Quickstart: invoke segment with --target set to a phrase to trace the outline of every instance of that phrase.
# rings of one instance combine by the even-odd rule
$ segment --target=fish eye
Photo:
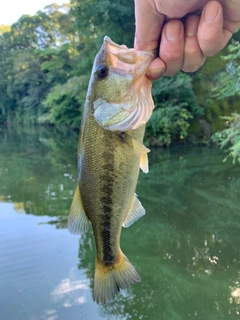
[[[108,73],[108,69],[105,64],[102,64],[98,66],[96,72],[97,76],[99,79],[103,79],[107,77]]]

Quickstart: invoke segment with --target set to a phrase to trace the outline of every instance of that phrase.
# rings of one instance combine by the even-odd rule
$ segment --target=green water
[[[216,320],[240,319],[240,313],[240,167],[230,163],[222,163],[224,153],[218,150],[204,148],[174,148],[170,150],[155,149],[149,154],[150,170],[148,174],[140,174],[137,193],[146,210],[147,214],[129,228],[122,231],[121,246],[123,251],[134,265],[141,276],[143,282],[131,286],[128,290],[122,291],[115,300],[104,306],[99,306],[92,302],[92,295],[95,249],[91,231],[82,237],[70,235],[66,228],[67,216],[76,184],[76,153],[77,135],[58,133],[44,129],[37,129],[26,132],[13,129],[0,131],[0,320],[22,320],[129,319],[146,319],[181,320],[191,319]]]

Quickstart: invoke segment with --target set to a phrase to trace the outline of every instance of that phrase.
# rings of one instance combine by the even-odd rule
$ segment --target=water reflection
[[[59,302],[60,300],[64,307],[70,307],[82,304],[86,302],[86,297],[84,293],[84,291],[88,290],[88,285],[87,280],[81,280],[71,279],[73,276],[73,272],[70,273],[72,274],[71,278],[66,278],[61,280],[61,281],[54,289],[51,293],[54,302]]]
[[[73,189],[75,188],[76,158],[76,152],[75,147],[77,143],[77,134],[73,132],[71,136],[57,133],[44,128],[33,129],[30,133],[11,128],[12,131],[8,131],[0,132],[0,175],[1,179],[0,190],[0,199],[9,201],[20,204],[25,212],[37,215],[42,215],[57,216],[58,220],[56,221],[57,227],[66,227],[66,217],[73,194]]]
[[[239,276],[239,232],[240,228],[239,211],[239,192],[240,188],[239,167],[230,165],[222,165],[222,154],[215,150],[186,150],[182,149],[160,154],[158,160],[156,154],[152,154],[155,160],[148,175],[141,174],[138,185],[138,194],[148,214],[129,229],[123,230],[122,242],[122,249],[139,272],[142,278],[141,284],[136,284],[114,301],[106,306],[102,307],[102,314],[111,314],[124,316],[130,314],[135,319],[157,319],[160,313],[163,319],[208,319],[210,314],[212,320],[221,318],[236,319],[239,309],[237,302],[232,300],[232,307],[227,303],[230,294],[229,285],[235,283]],[[81,239],[79,251],[80,268],[87,267],[89,278],[93,275],[94,263],[92,256],[93,239],[91,235],[86,235]]]
[[[141,174],[138,182],[137,193],[148,213],[132,226],[122,231],[121,246],[123,251],[134,265],[141,276],[143,282],[131,286],[128,290],[124,291],[113,301],[105,306],[96,307],[98,311],[92,319],[98,319],[102,317],[109,319],[216,319],[237,319],[240,311],[240,255],[239,236],[240,224],[239,213],[240,167],[228,163],[222,164],[223,154],[217,150],[176,148],[169,150],[154,149],[150,154],[150,171],[148,175]],[[44,228],[53,225],[52,233],[59,229],[66,228],[66,218],[76,184],[76,155],[77,135],[60,134],[43,129],[32,133],[10,132],[0,132],[1,143],[0,148],[0,201],[12,202],[20,220],[22,214],[51,217],[38,222]],[[93,285],[95,247],[92,232],[79,238],[78,265],[69,263],[70,274],[63,274],[48,291],[52,301],[45,309],[43,319],[74,319],[84,304],[92,308],[92,302],[88,291]],[[69,310],[68,317],[60,317],[56,307],[56,303]],[[49,270],[49,278],[54,278],[56,269]],[[41,242],[36,250],[41,253]],[[65,257],[67,252],[56,253]],[[38,259],[44,261],[45,256],[41,255]],[[29,246],[25,240],[25,251]],[[78,239],[70,235],[68,239]]]

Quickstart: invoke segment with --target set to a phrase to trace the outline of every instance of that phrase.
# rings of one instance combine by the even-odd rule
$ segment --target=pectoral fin
[[[142,144],[137,141],[138,140],[132,139],[133,143],[133,146],[135,154],[140,155],[140,167],[144,173],[148,173],[149,169],[148,168],[148,158],[147,153],[150,152],[150,149],[149,149]]]
[[[141,204],[141,203],[138,199],[136,193],[134,196],[132,205],[130,210],[123,223],[123,227],[128,227],[130,226],[136,221],[144,215],[145,215],[145,210]]]
[[[87,232],[90,225],[90,222],[84,211],[81,197],[80,190],[79,186],[77,186],[73,199],[69,213],[68,220],[68,229],[70,233],[75,234],[81,234]]]
[[[144,154],[140,156],[140,167],[144,173],[148,173],[149,169],[148,164],[148,158],[147,154]]]

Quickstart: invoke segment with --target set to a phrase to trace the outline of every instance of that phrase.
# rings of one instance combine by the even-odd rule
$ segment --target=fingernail
[[[179,39],[181,32],[181,22],[175,21],[171,21],[167,23],[165,27],[165,32],[166,38],[170,41],[177,41],[175,40]]]
[[[149,69],[147,72],[146,76],[151,80],[156,80],[158,79],[164,74],[165,68],[155,68],[153,69]]]
[[[194,27],[191,29],[186,31],[186,36],[188,37],[192,37],[196,35],[197,33],[196,27],[195,29]]]
[[[219,8],[220,8],[218,4],[219,3],[213,2],[209,2],[211,3],[208,3],[206,7],[204,9],[204,20],[207,22],[213,22],[216,18],[219,12]]]
[[[199,21],[199,17],[195,16],[190,16],[187,20],[185,24],[185,32],[187,37],[191,37],[196,35],[197,33]]]

